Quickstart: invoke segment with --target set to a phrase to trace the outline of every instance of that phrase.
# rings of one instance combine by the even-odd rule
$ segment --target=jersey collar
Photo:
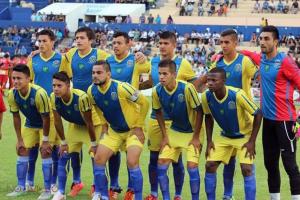
[[[19,92],[21,91],[18,91],[20,97],[24,100],[25,100],[29,97],[30,91],[31,93],[32,84],[30,83],[28,87],[29,87],[28,90],[27,94],[25,96],[21,96],[23,95]]]
[[[120,59],[117,59],[116,55],[115,57],[114,55],[115,60],[119,63],[126,59],[130,54],[128,51],[127,57],[126,55],[123,59],[118,60]]]
[[[54,57],[55,53],[54,51],[53,51],[51,56],[48,58],[44,58],[40,53],[40,57],[43,61],[47,62],[52,58]]]
[[[100,93],[105,94],[107,92],[111,85],[112,81],[113,80],[109,80],[108,84],[106,85],[104,89],[102,89],[99,85],[98,88],[99,92],[102,92]]]
[[[215,93],[213,93],[214,97],[217,102],[221,104],[222,103],[227,99],[228,95],[228,87],[225,86],[226,89],[226,93],[223,99],[219,100],[215,95]]]
[[[93,48],[92,47],[88,53],[84,55],[80,54],[80,52],[78,50],[77,48],[78,54],[81,59],[82,58],[86,57],[88,55],[92,52]]]
[[[165,87],[163,87],[166,92],[170,95],[172,95],[177,89],[178,85],[178,81],[176,79],[176,84],[174,89],[171,91],[167,90],[167,88]]]
[[[232,64],[234,62],[235,62],[239,55],[239,53],[236,53],[236,54],[235,58],[231,61],[230,62],[226,62],[226,60],[225,60],[223,56],[223,59],[224,63],[228,66]]]
[[[70,98],[68,102],[64,102],[64,101],[61,97],[62,102],[67,106],[69,106],[73,100],[73,95],[74,97],[73,93],[73,89],[71,89],[70,94]]]

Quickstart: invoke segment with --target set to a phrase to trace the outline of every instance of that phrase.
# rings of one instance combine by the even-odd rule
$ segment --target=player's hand
[[[49,142],[50,141],[43,141],[41,145],[40,150],[42,154],[42,156],[48,157],[47,156],[51,155],[52,151],[52,147]]]
[[[248,141],[248,142],[243,145],[242,149],[245,148],[246,148],[245,158],[246,157],[250,157],[250,159],[254,159],[256,154],[255,147],[255,142]]]
[[[201,145],[199,137],[193,137],[191,141],[190,140],[189,145],[193,145],[194,146],[195,154],[201,153],[200,152],[200,151],[202,147],[202,145]]]
[[[33,51],[29,54],[28,59],[29,59],[40,53],[40,50],[36,50],[34,51]]]
[[[211,142],[208,142],[207,144],[206,151],[205,155],[207,159],[208,158],[210,154],[211,149],[212,150],[215,150],[215,146],[212,140]]]
[[[144,64],[145,63],[147,58],[146,57],[142,52],[137,52],[136,54],[135,52],[135,57],[136,63],[140,64]]]
[[[168,136],[164,136],[166,137],[163,137],[162,142],[161,140],[160,152],[166,147],[164,146],[169,146],[170,148]]]
[[[23,141],[24,140],[18,140],[16,146],[17,155],[22,156],[23,154],[24,156],[27,150]]]
[[[69,149],[68,144],[61,144],[59,150],[59,156],[62,157],[65,153],[66,155],[69,151],[68,147]]]
[[[90,154],[93,158],[96,154],[98,145],[96,146],[91,146],[89,150],[89,156]]]
[[[132,129],[132,134],[137,136],[137,137],[142,144],[144,144],[145,138],[144,134],[143,129],[139,127],[136,127]]]

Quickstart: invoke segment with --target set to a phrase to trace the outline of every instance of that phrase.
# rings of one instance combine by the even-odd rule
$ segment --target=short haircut
[[[53,31],[49,29],[43,29],[45,30],[41,30],[41,31],[37,33],[37,38],[41,35],[47,35],[50,39],[51,41],[55,41],[56,39],[56,37]]]
[[[169,68],[170,72],[174,73],[175,71],[176,73],[176,64],[173,60],[168,59],[160,61],[159,66],[158,64],[159,68]]]
[[[272,25],[263,27],[262,26],[261,33],[264,32],[271,32],[273,36],[273,39],[278,40],[279,40],[279,33],[278,29],[274,26],[270,26]]]
[[[221,37],[229,36],[233,36],[231,37],[235,40],[238,40],[238,36],[236,31],[233,29],[230,29],[226,30],[221,33]]]
[[[53,75],[53,79],[56,79],[61,81],[67,84],[70,84],[70,79],[65,71],[62,71],[58,72]]]
[[[87,27],[82,27],[78,29],[77,29],[75,33],[75,37],[77,34],[77,33],[81,32],[85,32],[89,40],[94,40],[95,38],[95,34],[93,30],[91,28]]]
[[[163,32],[159,34],[160,39],[168,39],[172,41],[174,43],[176,43],[177,38],[176,37],[175,33],[170,31],[163,31]]]
[[[211,68],[213,69],[209,70],[208,74],[213,73],[218,73],[222,75],[222,79],[223,77],[225,81],[226,79],[226,74],[225,70],[221,68],[215,67],[216,68]]]
[[[20,64],[16,65],[15,67],[13,67],[12,71],[20,72],[24,74],[29,77],[30,77],[30,70],[28,66],[24,64]]]
[[[125,39],[125,42],[128,43],[129,43],[130,39],[130,38],[126,32],[117,32],[113,34],[113,38],[122,37],[126,38]]]
[[[94,65],[95,66],[96,65],[100,65],[104,67],[102,68],[104,68],[106,72],[111,72],[111,68],[109,63],[107,61],[103,60],[101,60],[97,61]]]

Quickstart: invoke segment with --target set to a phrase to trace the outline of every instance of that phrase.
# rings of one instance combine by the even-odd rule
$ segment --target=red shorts
[[[6,108],[4,103],[2,94],[0,92],[0,113],[2,113],[6,111]]]

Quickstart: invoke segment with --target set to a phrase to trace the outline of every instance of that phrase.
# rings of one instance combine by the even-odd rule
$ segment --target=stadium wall
[[[49,23],[43,22],[33,22],[29,21],[15,20],[0,20],[1,27],[4,28],[5,28],[16,25],[16,26],[21,27],[36,27],[34,28],[43,27],[51,27],[49,28],[59,29],[63,31],[65,27],[65,23],[63,22],[53,22]]]

